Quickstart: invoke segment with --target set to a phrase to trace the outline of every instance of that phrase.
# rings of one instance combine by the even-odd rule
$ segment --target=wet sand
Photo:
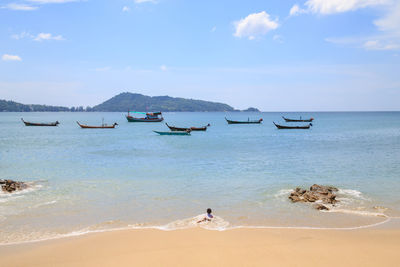
[[[398,266],[400,261],[400,229],[324,230],[284,229],[240,229],[225,231],[213,231],[196,228],[183,230],[165,231],[151,229],[113,231],[32,243],[4,246],[0,246],[0,266],[309,266]]]

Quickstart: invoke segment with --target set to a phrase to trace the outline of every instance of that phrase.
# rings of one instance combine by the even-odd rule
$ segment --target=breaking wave
[[[165,231],[200,228],[209,230],[222,231],[237,229],[296,229],[319,230],[352,230],[375,227],[386,223],[392,219],[398,219],[384,214],[385,208],[383,207],[375,208],[375,211],[370,211],[364,207],[348,205],[349,203],[356,204],[364,203],[370,201],[360,191],[349,189],[339,189],[337,196],[341,201],[341,205],[330,206],[330,210],[321,212],[328,213],[341,213],[350,214],[358,216],[365,216],[382,218],[379,222],[363,225],[348,227],[324,227],[290,226],[271,226],[233,225],[228,221],[216,215],[213,220],[209,222],[197,222],[203,219],[205,215],[203,214],[188,218],[176,220],[162,225],[152,225],[140,223],[136,224],[128,224],[121,221],[111,221],[93,225],[77,231],[73,231],[64,234],[54,233],[48,233],[43,236],[37,235],[29,240],[17,241],[8,240],[0,244],[0,245],[7,245],[24,243],[37,242],[52,239],[57,239],[67,237],[78,236],[93,233],[126,230],[155,229]],[[26,190],[11,194],[5,198],[0,198],[0,202],[12,197],[23,197],[23,194],[39,189],[43,185],[38,184]],[[293,189],[282,189],[272,196],[276,198],[282,199],[287,197]],[[36,207],[47,205],[51,205],[57,202],[57,199],[39,204]],[[2,221],[1,215],[0,221]]]
[[[111,228],[95,229],[98,227],[90,227],[64,234],[55,234],[45,237],[29,240],[14,242],[6,242],[0,243],[0,246],[26,243],[30,243],[76,236],[80,236],[93,233],[111,232],[112,231],[151,229],[165,231],[170,231],[188,229],[192,229],[197,227],[209,230],[224,231],[239,229],[282,229],[315,230],[355,230],[376,227],[386,223],[393,219],[400,219],[400,217],[390,217],[386,215],[378,213],[368,213],[360,212],[355,214],[365,216],[376,216],[384,218],[384,220],[376,223],[351,227],[318,227],[296,226],[253,226],[249,225],[243,226],[231,226],[229,222],[220,217],[215,216],[212,222],[196,223],[204,217],[204,215],[200,215],[193,217],[174,221],[164,225],[155,226],[140,224],[136,224]],[[333,212],[348,212],[346,211],[338,210]],[[108,222],[103,225],[112,224],[112,222]]]
[[[36,181],[32,182],[26,182],[26,183],[28,186],[28,188],[10,193],[6,193],[1,190],[0,191],[0,203],[3,203],[11,201],[17,199],[21,198],[26,194],[39,190],[43,187],[43,184],[39,183],[42,181]]]

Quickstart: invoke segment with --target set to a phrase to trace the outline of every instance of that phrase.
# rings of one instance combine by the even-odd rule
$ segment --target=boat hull
[[[312,118],[305,120],[298,119],[300,120],[294,119],[289,119],[282,116],[283,119],[287,122],[311,122],[315,119]]]
[[[225,118],[229,125],[230,124],[259,124],[264,120],[262,119],[256,120],[240,121],[233,121],[226,118]]]
[[[129,122],[161,122],[165,119],[163,118],[152,119],[146,118],[138,118],[130,116],[126,116],[126,118],[128,121]]]
[[[189,131],[173,131],[169,132],[153,131],[156,133],[160,135],[177,135],[182,136],[187,135],[191,135]]]
[[[79,123],[79,122],[76,123],[83,129],[114,129],[116,125],[119,125],[115,123],[113,125],[109,125],[95,126],[84,125]]]
[[[311,129],[309,128],[313,125],[311,124],[303,126],[289,126],[279,125],[274,123],[275,126],[279,129]]]
[[[206,131],[207,130],[207,126],[203,126],[205,127],[196,128],[198,127],[191,127],[190,130],[193,131]]]
[[[27,122],[22,119],[21,118],[22,122],[26,125],[24,126],[52,126],[50,127],[58,126],[59,122],[57,121],[53,123],[35,123]]]
[[[167,127],[172,131],[206,131],[208,126],[201,127],[197,127],[183,128],[171,126],[166,123]]]

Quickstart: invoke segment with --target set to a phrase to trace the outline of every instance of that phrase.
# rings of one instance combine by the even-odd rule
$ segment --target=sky
[[[256,107],[264,111],[351,111],[400,110],[400,0],[247,0],[204,0],[200,1],[182,0],[0,0],[0,98],[25,103],[70,106],[94,106],[122,92],[131,92],[154,96],[163,95],[223,102],[239,109]]]

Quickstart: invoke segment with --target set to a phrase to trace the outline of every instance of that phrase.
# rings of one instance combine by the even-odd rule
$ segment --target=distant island
[[[19,103],[12,101],[0,100],[0,112],[58,112],[62,111],[63,112],[71,111],[71,108],[58,106],[39,105],[33,104],[27,104],[29,105]],[[83,108],[82,106],[82,110],[83,112]]]
[[[259,109],[253,107],[249,107],[248,109],[243,110],[243,112],[260,112],[260,110],[257,110]]]
[[[134,93],[124,92],[92,108],[93,111],[106,111],[110,112],[115,111],[123,112],[128,110],[145,111],[159,111],[166,112],[170,111],[174,112],[185,111],[193,111],[202,112],[206,111],[210,112],[215,111],[234,111],[234,108],[226,104],[206,101],[181,98],[176,98],[168,96],[156,96],[152,97]]]
[[[30,104],[23,104],[12,101],[0,100],[0,112],[90,112],[94,111],[103,112],[126,112],[129,110],[141,111],[146,112],[150,111],[173,112],[229,112],[240,111],[235,109],[227,104],[207,101],[172,97],[168,96],[155,96],[153,97],[135,93],[126,92],[117,95],[102,103],[93,107],[70,107],[54,106]],[[249,108],[243,111],[259,112],[259,110],[255,108]]]

